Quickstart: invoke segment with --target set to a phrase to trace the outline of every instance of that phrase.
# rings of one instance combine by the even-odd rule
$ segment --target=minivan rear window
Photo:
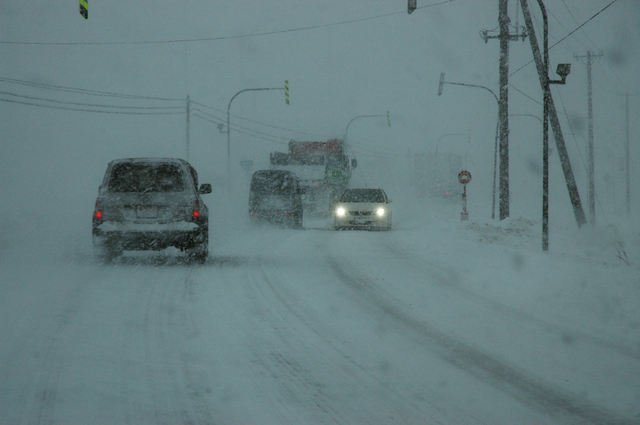
[[[255,173],[252,179],[250,190],[255,193],[270,194],[285,194],[290,193],[295,189],[291,178],[287,174],[281,173]]]
[[[180,192],[185,190],[185,182],[180,165],[169,163],[120,163],[113,166],[108,187],[108,190],[112,192]]]

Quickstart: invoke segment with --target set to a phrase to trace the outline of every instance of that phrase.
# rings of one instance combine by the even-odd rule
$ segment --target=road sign
[[[461,184],[466,184],[470,182],[472,177],[470,172],[465,170],[462,170],[458,175],[458,179]]]
[[[469,217],[467,209],[466,188],[466,184],[471,181],[471,172],[464,170],[458,174],[458,178],[459,182],[463,185],[464,190],[462,196],[462,202],[463,202],[462,206],[463,210],[461,213],[461,221],[468,221]]]

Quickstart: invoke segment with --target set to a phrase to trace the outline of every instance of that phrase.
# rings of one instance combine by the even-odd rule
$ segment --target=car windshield
[[[381,190],[377,189],[351,189],[344,192],[340,200],[342,202],[361,202],[380,203],[385,202],[384,194]]]
[[[109,183],[109,191],[114,192],[180,192],[185,190],[185,184],[181,168],[178,164],[168,163],[121,163],[114,166]]]
[[[290,193],[294,189],[291,181],[286,174],[280,173],[268,174],[258,174],[254,175],[251,185],[251,191],[255,193],[268,194]]]

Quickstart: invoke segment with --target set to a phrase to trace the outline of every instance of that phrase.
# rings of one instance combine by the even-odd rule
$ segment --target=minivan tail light
[[[192,215],[192,219],[196,220],[200,218],[201,214],[200,211],[200,207],[199,202],[197,199],[194,203],[192,212],[191,217]]]
[[[102,202],[100,201],[96,201],[95,206],[94,217],[99,220],[103,219]]]

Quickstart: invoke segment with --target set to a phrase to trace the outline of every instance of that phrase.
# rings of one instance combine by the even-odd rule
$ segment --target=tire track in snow
[[[470,417],[459,405],[454,418],[439,408],[438,403],[422,400],[418,405],[407,393],[401,393],[388,383],[388,377],[380,376],[380,370],[374,369],[357,360],[358,354],[348,341],[342,340],[337,329],[333,329],[325,323],[326,319],[308,304],[308,300],[302,299],[292,292],[290,282],[284,283],[283,275],[268,264],[260,264],[259,274],[253,281],[254,289],[265,304],[263,316],[276,331],[281,341],[280,346],[305,346],[309,351],[308,358],[298,360],[285,350],[274,350],[266,356],[255,354],[261,367],[276,379],[284,377],[291,383],[290,388],[297,388],[298,393],[307,395],[302,399],[313,400],[309,408],[322,412],[322,417],[336,423],[378,423],[387,421],[395,423],[402,417],[401,423],[418,423],[426,420],[431,424],[479,423],[478,419]],[[379,398],[369,402],[369,408],[375,411],[366,411],[367,407],[347,405],[331,396],[337,382],[345,381],[344,373],[334,372],[339,365],[344,369],[350,369],[350,377],[345,380],[358,387],[362,391],[370,391]],[[331,374],[340,376],[327,377],[321,368],[307,366],[312,365],[334,364]],[[324,261],[317,266],[327,269]],[[385,419],[380,413],[392,415]],[[431,394],[431,399],[437,399],[437,394]],[[331,235],[325,234],[322,239],[327,239]],[[360,411],[344,410],[347,408]]]
[[[64,359],[59,350],[60,343],[68,326],[74,318],[82,303],[86,288],[96,274],[92,273],[91,277],[85,277],[76,282],[72,287],[68,297],[64,301],[64,307],[56,316],[51,333],[47,337],[43,353],[38,357],[43,359],[39,368],[39,377],[35,386],[35,394],[32,393],[33,400],[28,412],[28,424],[44,425],[53,424],[60,376],[64,366]],[[42,317],[37,325],[42,326]]]
[[[158,273],[164,269],[175,270],[187,266],[178,264],[171,266],[150,267],[148,277],[138,284],[135,297],[131,302],[124,332],[121,366],[125,390],[128,395],[128,404],[126,416],[126,424],[148,423],[161,424],[215,424],[206,398],[208,377],[194,370],[194,362],[199,361],[198,354],[188,353],[184,343],[198,333],[197,324],[190,309],[197,297],[192,268],[188,268],[185,276],[178,279],[164,278],[158,279]]]
[[[365,277],[352,267],[344,264],[329,254],[325,258],[332,270],[346,286],[350,287],[364,300],[413,333],[415,339],[447,362],[466,372],[494,386],[525,404],[541,410],[544,414],[551,414],[563,423],[583,423],[617,425],[629,424],[629,420],[599,407],[580,400],[575,395],[560,391],[517,368],[493,357],[470,345],[410,316],[395,301],[385,297],[384,291],[380,290],[375,283]]]

